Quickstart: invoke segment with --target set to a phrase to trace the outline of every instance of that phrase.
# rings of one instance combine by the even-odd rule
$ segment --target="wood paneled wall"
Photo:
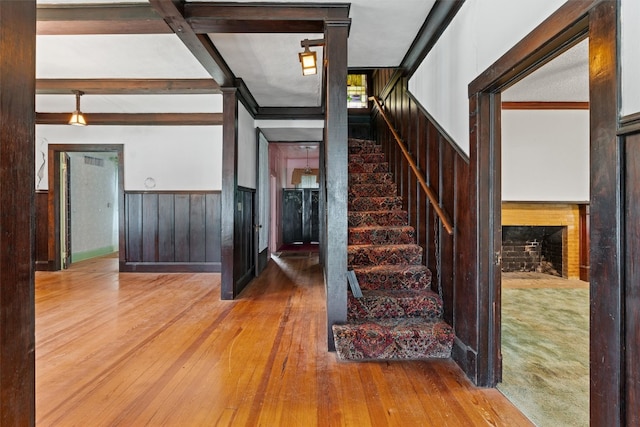
[[[477,348],[476,300],[474,256],[472,211],[476,211],[469,191],[470,179],[469,159],[457,149],[424,110],[406,90],[406,80],[399,79],[391,89],[385,88],[384,107],[392,123],[412,154],[419,169],[423,172],[428,183],[437,195],[442,207],[454,224],[454,233],[450,236],[441,224],[393,138],[391,133],[379,114],[375,113],[375,132],[377,141],[382,144],[398,186],[398,194],[404,198],[404,207],[408,210],[410,224],[416,229],[417,243],[424,249],[424,264],[433,271],[433,290],[442,289],[445,320],[454,326],[457,338],[453,355],[471,378],[475,375],[475,361],[473,357]],[[374,89],[380,89],[384,85],[375,80],[376,76],[389,80],[388,72],[374,73]]]
[[[627,425],[640,425],[640,327],[640,272],[640,219],[640,212],[637,207],[640,203],[640,133],[637,132],[623,137],[623,144],[625,156],[623,163],[625,167],[622,179],[625,183],[624,188],[623,202],[625,206],[624,213],[624,221],[626,229],[624,245],[626,249],[625,257],[622,261],[626,280],[624,295],[624,322],[623,327],[626,352],[624,363],[626,367],[623,373],[625,379],[626,389],[624,398],[627,405]],[[636,126],[640,129],[640,114]]]
[[[125,192],[125,228],[124,233],[126,258],[121,263],[121,271],[220,271],[220,218],[221,213],[219,192]]]

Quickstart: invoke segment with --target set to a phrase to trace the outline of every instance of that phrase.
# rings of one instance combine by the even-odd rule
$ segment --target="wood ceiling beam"
[[[167,34],[172,33],[171,29],[149,4],[100,4],[98,5],[38,5],[37,10],[37,22],[36,26],[38,35],[67,35],[110,34]]]
[[[590,106],[589,102],[563,101],[506,101],[501,103],[501,108],[504,110],[588,110]]]
[[[108,125],[157,126],[161,125],[172,126],[187,126],[192,125],[196,126],[219,125],[223,125],[223,120],[222,113],[83,113],[87,121],[88,125]],[[65,125],[69,123],[70,113],[36,113],[36,124],[47,125]]]
[[[205,69],[221,87],[233,86],[235,80],[235,76],[217,49],[206,35],[202,34],[196,34],[184,17],[182,10],[183,2],[178,0],[149,0],[151,5],[181,40]]]
[[[279,3],[245,4],[197,3],[188,3],[184,8],[186,19],[196,33],[323,33],[326,20],[344,19],[348,18],[349,10],[349,4],[321,5],[307,5]]]
[[[257,113],[255,117],[257,119],[265,120],[270,119],[311,119],[324,120],[325,116],[323,107],[258,107]]]
[[[221,94],[220,87],[213,79],[36,79],[36,94],[70,94],[76,90],[80,90],[87,94],[107,94],[111,95],[120,94]]]
[[[419,31],[415,39],[401,63],[400,67],[409,77],[413,74],[439,39],[439,38],[449,25],[462,6],[465,0],[437,0]]]

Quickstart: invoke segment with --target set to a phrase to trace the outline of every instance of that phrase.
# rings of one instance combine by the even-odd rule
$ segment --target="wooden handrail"
[[[376,97],[373,96],[368,99],[373,101],[380,112],[383,118],[393,135],[404,156],[411,168],[414,174],[418,180],[422,188],[425,192],[434,210],[442,222],[445,229],[451,236],[453,233],[453,227],[447,215],[440,206],[435,194],[434,193],[427,183],[422,173],[418,168],[413,158],[407,149],[406,146],[391,123],[383,109],[379,101]]]

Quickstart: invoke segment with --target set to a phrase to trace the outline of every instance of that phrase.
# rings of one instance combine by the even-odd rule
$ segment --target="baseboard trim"
[[[174,273],[189,273],[212,272],[221,272],[221,262],[203,263],[166,263],[144,262],[120,262],[119,272],[124,272]]]
[[[52,261],[35,261],[35,271],[54,271],[54,266]]]
[[[477,369],[477,352],[463,342],[457,337],[455,337],[452,352],[452,358],[461,368],[472,382],[476,385],[478,385]]]

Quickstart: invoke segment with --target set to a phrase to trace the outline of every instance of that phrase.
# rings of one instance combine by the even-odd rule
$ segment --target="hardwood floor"
[[[317,264],[317,254],[307,252],[273,259],[265,271],[234,301],[220,301],[220,275],[215,273],[185,274],[117,273],[117,258],[101,258],[76,264],[64,272],[36,272],[36,419],[39,426],[356,426],[526,426],[533,425],[496,389],[476,389],[452,361],[372,363],[339,362],[327,349],[325,331],[324,287],[321,269]]]

